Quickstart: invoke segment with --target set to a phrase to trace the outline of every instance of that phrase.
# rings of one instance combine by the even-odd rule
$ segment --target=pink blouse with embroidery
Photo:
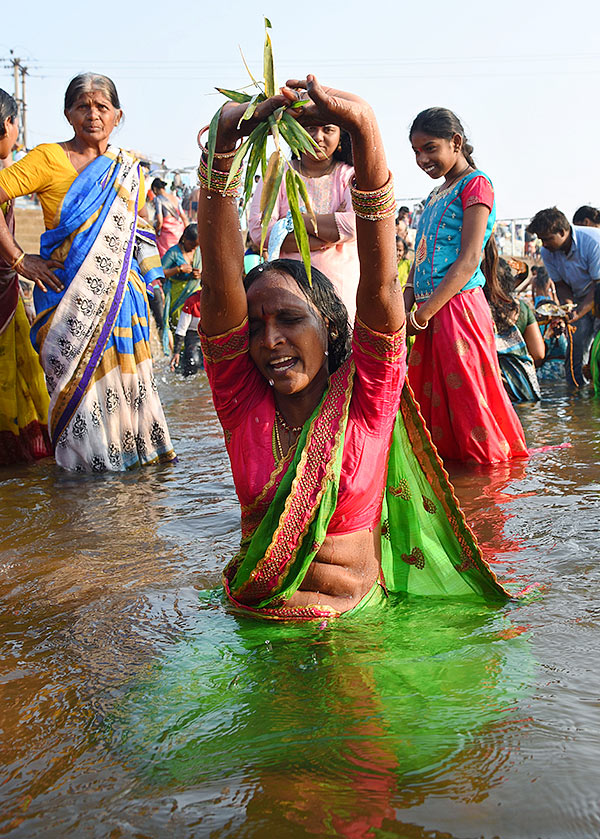
[[[338,241],[319,251],[311,251],[311,264],[328,277],[348,310],[350,322],[353,322],[356,306],[356,295],[360,272],[356,239],[356,222],[351,200],[350,183],[354,175],[354,168],[337,160],[332,171],[318,178],[303,177],[315,214],[334,214],[339,236]],[[261,178],[254,195],[249,212],[249,231],[252,239],[258,246],[261,236],[260,203],[263,183]],[[272,228],[276,221],[285,217],[289,209],[285,185],[282,181],[268,227],[267,242]],[[284,252],[282,257],[300,260],[302,256],[297,252]]]
[[[352,342],[352,356],[356,370],[345,439],[337,506],[329,525],[328,534],[339,534],[374,528],[379,523],[391,435],[406,374],[406,348],[404,330],[388,335],[372,331],[357,319]],[[275,406],[273,392],[250,358],[248,324],[247,319],[241,326],[223,335],[209,337],[200,332],[206,370],[219,420],[223,427],[236,490],[242,509],[242,530],[246,512],[257,523],[270,503],[276,486],[285,469],[272,481],[276,464],[273,452],[273,427],[275,419]],[[269,481],[273,484],[271,492],[263,492]]]

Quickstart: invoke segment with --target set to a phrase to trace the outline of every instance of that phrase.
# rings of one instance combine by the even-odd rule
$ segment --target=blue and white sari
[[[50,396],[49,430],[57,462],[66,469],[78,471],[118,471],[150,463],[175,459],[153,372],[149,338],[149,312],[146,284],[163,275],[153,233],[143,230],[137,214],[140,184],[139,162],[127,152],[112,147],[87,166],[74,181],[63,201],[58,226],[42,234],[40,254],[64,263],[64,268],[55,272],[65,286],[62,292],[34,290],[38,316],[32,327],[32,339],[39,352]]]

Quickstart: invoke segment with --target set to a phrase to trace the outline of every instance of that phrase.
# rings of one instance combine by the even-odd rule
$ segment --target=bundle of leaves
[[[269,225],[279,190],[285,174],[284,183],[292,219],[294,236],[310,282],[311,278],[310,248],[307,230],[302,215],[302,203],[309,214],[317,233],[317,221],[303,180],[282,150],[282,140],[294,156],[299,157],[303,152],[314,154],[318,147],[311,136],[289,111],[307,105],[308,99],[301,99],[291,105],[278,108],[258,124],[240,145],[233,160],[227,183],[228,187],[239,168],[246,161],[243,196],[243,208],[245,208],[252,194],[254,178],[260,164],[263,183],[260,206],[261,216],[261,233],[260,252],[262,253]],[[254,116],[257,106],[277,93],[272,44],[269,32],[271,22],[265,17],[265,40],[263,56],[263,80],[257,81],[252,74],[242,53],[242,60],[251,79],[251,85],[256,91],[252,96],[244,90],[216,89],[229,100],[248,105],[238,125]],[[208,184],[210,188],[219,119],[223,105],[211,119],[208,136]],[[267,160],[267,143],[269,136],[273,138],[275,150]]]

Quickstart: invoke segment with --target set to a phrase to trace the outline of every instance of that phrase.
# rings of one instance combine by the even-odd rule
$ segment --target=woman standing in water
[[[52,453],[47,431],[48,406],[49,402],[43,371],[29,337],[29,323],[20,294],[18,276],[12,265],[0,257],[0,465],[42,458]],[[17,104],[9,94],[0,89],[0,169],[9,166],[12,162],[10,155],[18,134]],[[12,201],[7,201],[0,209],[10,234],[14,233],[14,221]]]
[[[68,470],[102,472],[175,459],[154,377],[149,341],[147,285],[162,272],[152,233],[147,232],[137,215],[145,200],[140,164],[129,152],[109,145],[111,133],[121,120],[122,112],[114,83],[104,75],[84,74],[73,78],[65,94],[64,113],[75,134],[69,141],[39,145],[17,163],[0,172],[0,203],[35,192],[41,200],[46,229],[41,239],[41,255],[25,254],[13,237],[0,213],[0,256],[20,274],[33,281],[37,317],[32,328],[32,338],[38,349],[50,396],[49,431],[57,462]]]
[[[445,459],[491,463],[528,455],[521,425],[502,385],[495,347],[493,322],[483,290],[486,279],[481,269],[482,256],[495,222],[495,201],[493,188],[488,176],[476,168],[462,125],[454,113],[444,108],[430,108],[416,116],[410,131],[410,138],[418,166],[432,178],[445,180],[427,198],[417,231],[415,260],[405,293],[406,312],[410,313],[408,331],[416,336],[409,360],[409,380],[440,455]],[[493,269],[488,279],[491,295],[501,297]],[[411,312],[416,301],[418,309]]]
[[[196,223],[190,223],[184,230],[177,244],[169,248],[161,258],[165,278],[162,284],[165,299],[164,303],[162,336],[164,351],[168,352],[170,330],[175,330],[178,324],[179,318],[186,300],[199,289],[201,282],[201,259],[198,244],[198,233]]]
[[[155,196],[154,206],[155,212],[155,228],[157,236],[157,246],[161,259],[171,247],[175,246],[183,234],[188,222],[187,216],[183,210],[180,200],[176,194],[168,191],[166,182],[156,177],[152,182],[152,190]]]
[[[312,75],[304,81],[295,81],[258,106],[252,119],[241,121],[245,106],[227,103],[220,114],[215,160],[209,192],[206,151],[200,161],[199,235],[204,271],[201,336],[206,369],[226,443],[242,512],[242,546],[224,573],[225,592],[238,607],[264,617],[298,619],[333,617],[382,602],[386,590],[504,599],[506,594],[482,559],[408,392],[403,390],[406,354],[402,292],[397,279],[393,186],[375,117],[368,103],[351,94],[322,87]],[[336,125],[350,134],[357,168],[351,199],[357,216],[357,235],[361,272],[351,353],[347,312],[329,280],[316,268],[309,284],[302,262],[284,259],[258,266],[243,280],[243,252],[235,195],[241,169],[228,187],[226,181],[236,142],[277,108],[298,102],[298,90],[310,103],[293,112],[303,124]]]

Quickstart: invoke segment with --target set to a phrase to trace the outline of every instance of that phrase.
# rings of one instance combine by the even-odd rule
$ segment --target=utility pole
[[[13,66],[14,84],[14,97],[18,107],[19,131],[17,142],[26,149],[27,145],[26,130],[26,86],[25,77],[29,69],[23,66],[20,58],[14,57],[13,50],[10,50],[10,60]],[[21,96],[19,96],[19,74],[21,77]]]
[[[26,119],[27,115],[26,92],[26,82],[27,68],[23,67],[21,69],[21,106],[22,104],[21,119],[22,143],[25,150],[27,150],[27,123]]]

